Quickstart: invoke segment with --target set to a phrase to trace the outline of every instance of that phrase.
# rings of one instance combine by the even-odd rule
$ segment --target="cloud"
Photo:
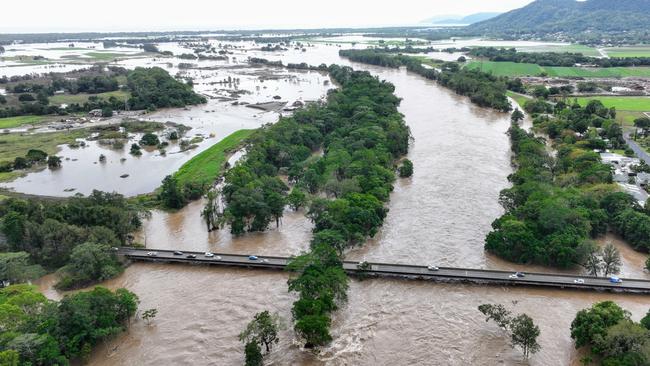
[[[442,14],[467,14],[485,11],[505,11],[525,5],[532,0],[435,0],[431,1],[407,0],[396,2],[334,0],[323,1],[295,0],[280,0],[214,1],[192,0],[175,1],[163,0],[115,0],[101,4],[79,0],[10,1],[2,5],[4,15],[0,31],[9,32],[105,31],[146,30],[206,30],[231,29],[351,27],[403,25],[414,25],[424,18]]]

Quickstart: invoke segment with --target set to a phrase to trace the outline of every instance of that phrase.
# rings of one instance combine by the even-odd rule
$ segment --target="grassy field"
[[[577,98],[578,102],[581,106],[586,106],[590,100],[600,100],[607,108],[615,107],[619,111],[648,112],[650,112],[650,97],[627,97],[601,96],[599,97],[585,97]]]
[[[536,64],[505,62],[479,61],[472,61],[466,67],[473,69],[480,69],[485,72],[490,72],[497,76],[508,76],[512,77],[521,76],[537,76],[544,72],[551,77],[583,77],[587,78],[592,77],[615,78],[626,77],[650,77],[650,67],[624,67],[602,68],[555,67],[542,67]]]
[[[195,182],[202,185],[207,184],[211,184],[218,178],[222,171],[226,158],[227,153],[235,149],[240,146],[244,139],[248,138],[255,130],[239,130],[226,137],[206,150],[194,157],[182,166],[175,174],[175,176],[181,186],[188,182]]]
[[[25,125],[38,124],[43,122],[47,120],[47,116],[38,116],[28,115],[26,116],[20,116],[14,117],[0,118],[0,129],[6,129],[18,127]]]
[[[518,47],[517,49],[524,52],[562,52],[577,53],[581,53],[586,56],[600,56],[600,54],[596,48],[575,44],[569,45],[554,45],[534,46]]]
[[[119,90],[115,91],[97,94],[87,94],[83,93],[77,94],[69,94],[55,95],[50,97],[49,100],[51,105],[71,104],[75,103],[82,104],[89,100],[87,99],[92,96],[96,96],[103,99],[107,99],[113,96],[120,100],[124,100],[130,98],[130,93],[123,91]]]
[[[484,72],[491,73],[497,76],[537,76],[545,70],[537,64],[518,63],[510,62],[475,61],[472,61],[465,66],[470,69],[478,69]]]
[[[650,46],[635,46],[631,47],[622,47],[610,48],[604,49],[608,56],[613,57],[650,57]]]

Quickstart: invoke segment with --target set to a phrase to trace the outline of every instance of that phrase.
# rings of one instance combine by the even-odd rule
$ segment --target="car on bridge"
[[[248,258],[249,260],[256,261],[258,260],[258,257],[254,255],[250,255]]]
[[[585,283],[584,279],[575,279],[574,282],[576,284],[583,284]]]
[[[149,252],[148,251],[147,256],[154,257],[158,255],[158,253],[156,252]]]
[[[197,258],[195,257],[197,256],[193,254],[190,254],[186,255],[186,258],[193,259]]]
[[[610,276],[609,279],[610,282],[613,283],[619,284],[623,282],[619,277],[615,276]]]
[[[182,255],[180,256],[184,255],[184,253],[180,251],[174,251],[173,254],[176,255]]]
[[[214,257],[214,254],[210,252],[207,252],[203,255],[206,257],[210,258]]]
[[[432,265],[430,265],[426,268],[430,271],[439,271],[439,267]]]
[[[525,277],[525,274],[522,272],[516,272],[515,275],[516,277],[521,278]]]

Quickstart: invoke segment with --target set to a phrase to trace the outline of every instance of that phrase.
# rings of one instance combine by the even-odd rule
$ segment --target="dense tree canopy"
[[[7,365],[68,365],[71,360],[86,359],[94,346],[101,341],[124,330],[129,319],[134,316],[139,302],[137,296],[124,289],[119,289],[114,292],[104,288],[98,287],[88,292],[81,292],[66,296],[60,303],[48,300],[32,286],[22,285],[13,285],[0,290],[0,343],[0,364]],[[2,363],[12,359],[12,363]]]
[[[74,197],[65,200],[7,199],[0,204],[0,228],[8,240],[0,250],[10,252],[27,252],[33,261],[49,269],[56,269],[69,264],[69,268],[75,275],[66,279],[66,288],[108,278],[121,272],[121,268],[109,248],[127,244],[129,234],[140,227],[142,211],[130,204],[121,195],[96,191],[87,197]],[[84,245],[82,249],[75,249],[83,243],[94,243]],[[97,257],[89,258],[90,253],[95,253]]]
[[[554,158],[547,152],[544,141],[513,124],[509,132],[517,170],[508,177],[514,186],[501,192],[500,201],[506,210],[504,215],[493,223],[493,230],[486,238],[486,249],[508,260],[524,263],[536,263],[560,267],[568,267],[585,262],[593,246],[588,239],[605,233],[609,224],[639,250],[650,250],[650,219],[628,194],[617,192],[616,186],[612,184],[612,175],[610,167],[602,163],[599,155],[593,149],[620,148],[625,144],[620,127],[614,122],[612,112],[597,101],[592,101],[586,106],[556,107],[553,116],[540,116],[534,120],[535,127],[553,139],[557,153]]]
[[[206,99],[193,91],[191,86],[178,81],[171,76],[166,71],[159,67],[147,68],[139,67],[128,73],[128,87],[131,92],[131,97],[129,100],[129,104],[132,109],[152,109],[170,107],[182,107],[189,105],[205,103]]]
[[[640,366],[647,365],[650,360],[650,332],[643,321],[639,325],[630,320],[630,313],[612,301],[605,301],[594,305],[588,309],[579,310],[571,325],[571,335],[577,349],[584,346],[590,347],[591,352],[602,359],[602,365],[609,366],[621,365]]]

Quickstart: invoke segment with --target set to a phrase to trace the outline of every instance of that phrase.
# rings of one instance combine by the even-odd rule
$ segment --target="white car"
[[[575,279],[574,282],[576,284],[583,284],[585,283],[584,279]]]
[[[218,256],[213,257],[214,260],[222,260],[222,257]]]
[[[430,265],[426,268],[430,271],[439,271],[439,267],[432,265]]]
[[[158,253],[156,252],[148,252],[147,255],[151,257],[154,257],[158,255]]]
[[[210,252],[206,252],[204,255],[206,257],[210,257],[208,258],[214,257],[214,254]]]
[[[262,262],[265,263],[269,263],[269,260],[267,259],[262,259]]]
[[[510,276],[509,274],[509,279],[518,279],[519,277],[515,274],[511,274]]]

